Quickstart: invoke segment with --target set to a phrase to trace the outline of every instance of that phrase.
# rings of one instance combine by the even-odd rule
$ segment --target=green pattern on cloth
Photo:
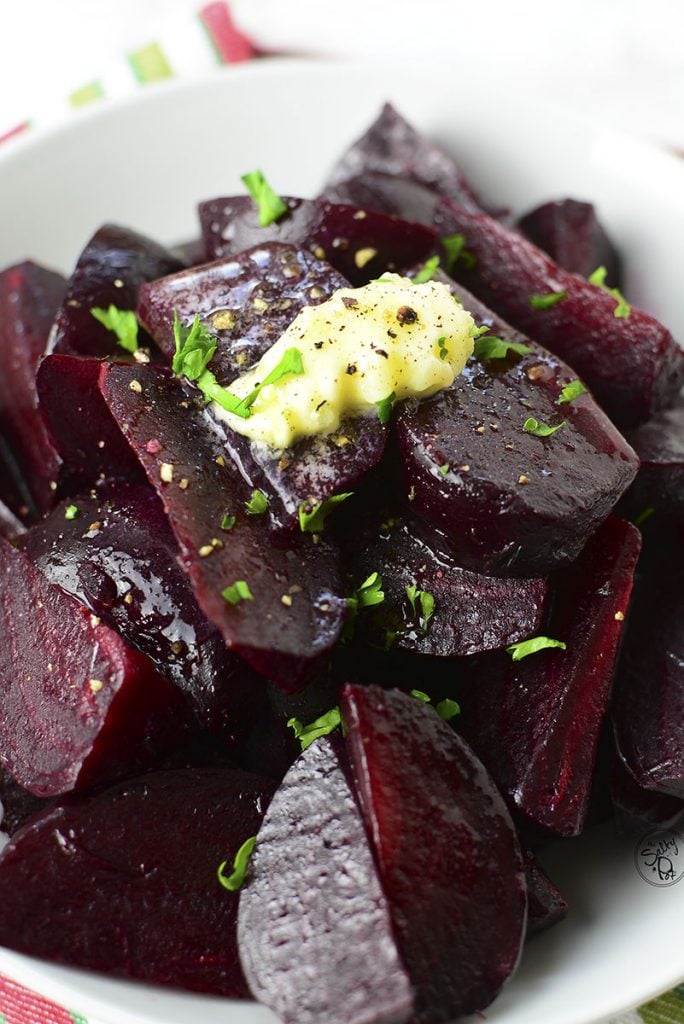
[[[69,97],[69,103],[74,108],[78,108],[87,105],[104,97],[104,91],[101,83],[97,81],[93,81],[81,87],[73,92]]]
[[[129,62],[138,81],[142,84],[173,77],[174,73],[166,55],[158,43],[153,43],[129,55]]]
[[[684,986],[679,986],[677,989],[650,1002],[641,1007],[638,1012],[645,1024],[684,1024]]]
[[[72,1019],[72,1024],[88,1024],[88,1020],[81,1015],[70,1011]]]

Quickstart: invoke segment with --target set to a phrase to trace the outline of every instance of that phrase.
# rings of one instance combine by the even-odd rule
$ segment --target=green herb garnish
[[[582,394],[586,393],[587,389],[580,380],[576,379],[571,381],[563,387],[560,395],[556,401],[558,405],[571,402]]]
[[[525,344],[508,341],[493,335],[482,333],[474,337],[474,356],[479,361],[508,358],[511,352],[521,356],[529,353],[533,350]]]
[[[326,518],[332,513],[337,506],[352,496],[353,492],[347,492],[332,496],[325,501],[316,504],[310,508],[304,503],[300,504],[298,511],[300,530],[304,532],[318,533],[324,531]]]
[[[242,580],[238,580],[226,588],[222,592],[222,596],[225,601],[234,606],[246,600],[255,600],[246,581]]]
[[[242,400],[231,394],[228,390],[217,383],[215,375],[207,367],[216,351],[217,339],[209,332],[196,315],[190,328],[182,325],[175,309],[173,326],[176,350],[172,363],[174,373],[196,383],[198,387],[208,401],[214,401],[228,411],[247,419],[250,415],[249,410],[244,410]]]
[[[429,695],[424,692],[417,689],[413,689],[409,691],[409,695],[425,703],[431,703],[431,699]]]
[[[262,491],[257,489],[253,491],[250,499],[245,504],[245,508],[248,514],[253,515],[260,515],[265,513],[269,506],[269,500],[266,494]]]
[[[64,514],[64,518],[69,521],[75,520],[80,514],[79,508],[75,504],[71,504],[66,507]]]
[[[381,423],[385,424],[388,423],[391,418],[392,411],[394,402],[396,398],[396,392],[392,391],[385,399],[375,402],[375,404],[378,409],[378,417]]]
[[[304,370],[301,350],[293,347],[286,350],[282,358],[261,383],[257,384],[253,390],[239,403],[244,411],[238,414],[248,418],[252,406],[263,389],[275,383],[287,375],[303,375]]]
[[[235,525],[238,518],[234,515],[227,515],[227,514],[223,516],[220,526],[220,529],[224,531],[230,531]]]
[[[435,600],[433,595],[428,592],[418,589],[417,584],[411,584],[404,589],[411,606],[413,613],[419,617],[421,627],[427,631],[435,610]]]
[[[477,258],[471,251],[466,248],[466,240],[465,235],[461,233],[443,237],[441,241],[445,250],[446,258],[446,269],[449,274],[453,271],[456,263],[460,260],[466,269],[473,269],[477,263]]]
[[[449,721],[461,712],[460,705],[455,701],[449,698],[445,698],[436,705],[435,709],[438,715],[445,721]]]
[[[554,306],[561,301],[566,298],[568,294],[566,290],[560,290],[551,292],[546,294],[534,295],[529,296],[529,303],[532,308],[539,310],[546,310]]]
[[[635,526],[640,527],[649,519],[655,514],[655,507],[646,507],[634,518],[633,522]]]
[[[442,360],[446,359],[448,355],[448,350],[446,344],[446,337],[442,335],[437,341],[439,354],[439,358]]]
[[[255,848],[256,842],[256,835],[247,839],[240,847],[235,856],[233,863],[233,869],[230,875],[225,875],[225,870],[227,866],[227,861],[222,862],[218,869],[217,874],[218,879],[221,885],[230,892],[236,892],[240,889],[244,882],[250,860]]]
[[[618,288],[610,288],[605,283],[607,272],[606,266],[599,266],[587,279],[589,283],[598,287],[612,296],[616,302],[616,305],[613,316],[617,318],[628,318],[631,313],[631,306],[624,297]]]
[[[513,661],[519,661],[528,656],[546,649],[556,648],[566,650],[567,646],[564,642],[553,639],[543,636],[539,636],[513,644],[506,648],[507,653],[511,655]]]
[[[427,260],[421,269],[412,279],[412,284],[421,284],[432,280],[440,265],[440,257],[436,255]]]
[[[306,750],[316,739],[329,734],[341,725],[341,717],[340,708],[336,706],[305,727],[299,719],[293,717],[288,720],[287,726],[293,729],[295,737],[300,741],[302,751]]]
[[[445,463],[439,467],[439,471],[442,476],[446,476],[449,471],[450,466],[449,462]]]
[[[551,426],[539,421],[533,417],[529,417],[523,424],[523,430],[528,433],[541,438],[545,438],[554,434],[564,426],[566,421],[562,421],[559,425]]]
[[[106,328],[116,335],[118,345],[131,354],[135,353],[138,349],[138,321],[134,311],[120,309],[111,303],[107,309],[95,307],[90,310],[92,316]]]
[[[382,578],[378,572],[373,572],[368,577],[355,591],[352,597],[347,598],[347,605],[356,610],[381,604],[385,600],[385,595],[382,589]]]
[[[242,175],[241,180],[258,207],[260,226],[265,227],[277,221],[288,211],[288,207],[272,188],[267,181],[262,171],[257,170]]]

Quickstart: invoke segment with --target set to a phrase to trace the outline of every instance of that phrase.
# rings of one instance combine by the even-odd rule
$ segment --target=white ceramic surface
[[[29,256],[66,271],[89,235],[104,219],[123,222],[168,242],[197,235],[194,205],[199,199],[238,190],[240,173],[261,166],[278,191],[314,195],[335,155],[367,125],[384,99],[393,99],[409,118],[452,150],[483,194],[521,210],[544,199],[568,195],[592,199],[626,257],[628,297],[656,313],[682,337],[684,326],[679,249],[684,235],[684,162],[517,91],[514,79],[495,89],[480,60],[465,55],[465,66],[428,71],[402,66],[379,68],[275,61],[217,73],[205,81],[157,88],[122,105],[85,113],[57,131],[22,141],[0,153],[0,266]],[[573,908],[567,921],[530,945],[517,975],[485,1017],[496,1024],[589,1024],[643,1001],[684,979],[684,883],[663,889],[646,884],[633,867],[633,843],[616,840],[605,830],[549,849],[543,859]],[[46,964],[0,950],[0,970],[71,1008],[107,1024],[267,1024],[275,1018],[263,1008],[133,985]]]

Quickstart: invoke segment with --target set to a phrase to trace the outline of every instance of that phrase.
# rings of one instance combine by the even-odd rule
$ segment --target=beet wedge
[[[684,525],[684,404],[680,403],[676,408],[662,412],[638,428],[627,433],[627,437],[640,459],[640,471],[625,498],[625,507],[635,516],[642,515],[648,508],[654,508],[657,512]]]
[[[0,856],[0,898],[3,904],[0,944],[30,955],[120,976],[229,997],[246,997],[248,993],[239,963],[236,938],[238,897],[222,888],[216,876],[220,863],[231,859],[246,838],[256,833],[275,786],[267,779],[230,769],[158,771],[91,795],[66,798],[33,818],[14,838]]]
[[[517,220],[517,227],[529,240],[546,253],[562,268],[583,277],[588,277],[600,266],[606,266],[606,283],[613,287],[621,285],[620,259],[617,252],[597,217],[595,207],[589,202],[568,198],[549,202],[535,208]]]
[[[345,560],[351,571],[350,593],[376,571],[381,576],[384,601],[359,613],[356,625],[361,634],[377,645],[383,646],[388,642],[398,649],[444,657],[458,657],[499,649],[533,634],[540,625],[547,593],[547,583],[541,579],[506,579],[483,576],[458,567],[452,556],[421,531],[415,521],[388,516],[360,538],[357,533]],[[434,611],[426,618],[420,599],[411,601],[405,588],[414,586],[434,599]]]
[[[615,826],[619,835],[639,837],[656,828],[676,828],[684,816],[684,799],[657,792],[640,786],[630,770],[616,753],[611,766],[609,783]]]
[[[431,707],[400,691],[348,685],[343,691],[341,705],[353,775],[366,826],[374,848],[380,879],[389,903],[399,950],[416,992],[414,1020],[420,1024],[449,1021],[487,1007],[517,966],[526,921],[526,890],[523,861],[516,834],[504,802],[483,767],[466,745]]]
[[[321,738],[308,748],[293,765],[272,801],[259,832],[246,883],[240,895],[238,935],[242,965],[252,994],[276,1012],[284,1024],[401,1024],[411,1018],[412,990],[394,941],[390,913],[351,784],[345,753],[339,741]]]
[[[545,873],[538,861],[530,851],[525,852],[525,863],[528,897],[528,913],[526,938],[532,937],[560,922],[566,917],[568,910],[568,905],[561,893]]]
[[[90,615],[82,605],[49,583],[24,554],[3,541],[0,545],[0,691],[2,695],[2,714],[0,718],[0,749],[3,763],[19,784],[38,796],[51,796],[104,781],[149,765],[184,734],[186,715],[182,696],[156,673],[148,660],[125,644],[118,635]]]
[[[428,256],[436,247],[436,232],[424,225],[411,223],[374,211],[363,211],[362,217],[356,207],[329,202],[323,199],[311,200],[289,197],[284,199],[288,212],[267,227],[260,226],[258,206],[250,197],[236,196],[214,199],[200,204],[199,211],[205,248],[210,259],[217,259],[240,253],[255,246],[270,242],[290,244],[310,251],[318,258],[327,261],[354,285],[362,285],[388,271],[395,272]]]
[[[479,661],[470,681],[457,694],[463,710],[458,726],[482,759],[504,795],[527,820],[554,833],[570,836],[581,833],[586,820],[602,725],[606,715],[614,669],[640,547],[640,533],[634,526],[617,519],[609,519],[591,540],[575,564],[557,575],[552,592],[551,612],[541,634],[565,643],[567,648],[543,650],[515,662],[508,653],[497,653]]]
[[[39,412],[36,385],[36,373],[40,360],[45,352],[51,326],[64,294],[65,279],[61,276],[30,261],[6,269],[0,275],[0,419],[5,438],[12,450],[22,476],[25,480],[35,508],[43,514],[54,504],[54,492],[60,469],[60,460],[47,434]]]
[[[577,377],[567,365],[514,330],[458,285],[451,286],[479,325],[489,326],[491,335],[531,350],[522,356],[511,351],[507,358],[471,360],[452,386],[428,401],[405,403],[397,418],[396,431],[404,468],[405,488],[412,513],[445,535],[459,565],[490,575],[539,576],[573,561],[635,477],[638,461],[635,454],[588,393],[559,404],[564,387]],[[565,424],[549,437],[539,436],[524,429],[535,421],[553,428]]]
[[[94,498],[84,494],[61,504],[26,536],[22,547],[48,580],[78,600],[152,662],[159,673],[185,693],[199,722],[231,744],[241,740],[265,702],[264,683],[241,658],[227,650],[217,629],[205,617],[198,606],[189,581],[177,562],[178,548],[155,490],[146,485],[113,487]]]
[[[100,228],[90,240],[80,255],[68,284],[65,299],[58,313],[50,338],[49,349],[62,354],[101,357],[111,356],[124,357],[126,353],[118,344],[116,335],[93,317],[91,311],[94,307],[106,309],[112,304],[123,310],[135,310],[140,286],[145,282],[157,279],[181,269],[183,265],[175,256],[152,240],[129,229],[110,224]],[[141,331],[138,342],[142,347],[150,342]]]
[[[290,693],[300,689],[319,661],[332,649],[340,633],[345,613],[335,555],[327,544],[315,544],[309,535],[293,535],[276,548],[268,527],[268,516],[247,516],[244,504],[250,493],[225,454],[225,432],[204,408],[195,406],[189,392],[160,368],[109,365],[104,371],[101,387],[107,403],[162,500],[180,550],[180,563],[189,576],[198,602],[205,615],[218,627],[226,644],[262,674]]]

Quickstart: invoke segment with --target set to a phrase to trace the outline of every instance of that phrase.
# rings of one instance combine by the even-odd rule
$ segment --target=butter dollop
[[[230,384],[230,391],[240,399],[250,394],[279,363],[288,349],[295,348],[302,354],[303,374],[287,375],[261,390],[251,408],[251,415],[245,420],[213,403],[213,412],[235,431],[277,449],[287,448],[302,438],[335,432],[347,416],[378,410],[378,404],[393,396],[393,400],[428,397],[449,386],[462,370],[473,349],[473,319],[442,283],[431,281],[419,284],[390,273],[362,287],[338,289],[326,302],[305,308],[255,366]]]

